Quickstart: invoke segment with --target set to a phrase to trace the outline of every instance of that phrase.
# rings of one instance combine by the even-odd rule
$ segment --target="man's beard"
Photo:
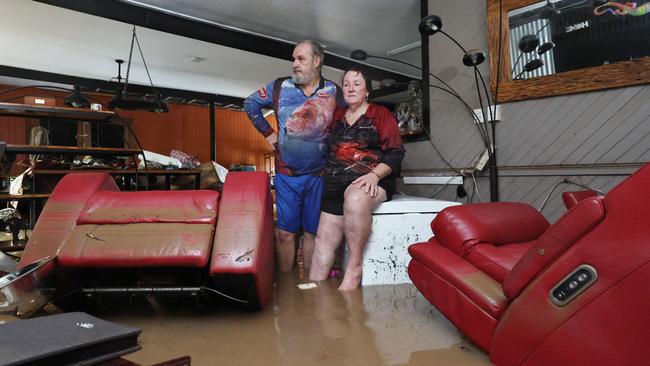
[[[294,72],[292,76],[292,80],[295,84],[299,85],[303,85],[308,84],[314,80],[315,76],[315,70],[311,70],[313,71],[307,73],[305,72],[304,71],[302,75],[298,75]]]

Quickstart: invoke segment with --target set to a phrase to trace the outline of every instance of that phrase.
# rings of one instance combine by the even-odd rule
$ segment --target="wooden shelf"
[[[50,146],[28,145],[7,145],[5,149],[5,153],[24,154],[49,154],[53,153],[75,155],[105,155],[126,156],[135,155],[141,153],[141,150],[137,149],[115,148],[86,147],[64,146]]]
[[[45,199],[49,198],[50,194],[28,194],[18,195],[4,194],[0,194],[0,201],[19,201],[24,200],[41,199]]]
[[[0,103],[0,116],[5,116],[29,118],[59,118],[82,121],[105,122],[111,122],[116,115],[113,111],[95,111],[88,109],[84,109],[64,107],[41,106],[10,103]]]
[[[138,174],[145,175],[145,169],[138,169],[137,171],[134,169],[91,169],[49,169],[47,170],[37,169],[32,172],[38,175],[64,175],[70,173],[98,173],[121,174]],[[158,175],[192,175],[201,174],[201,170],[193,170],[185,169],[175,170],[153,169],[149,169],[147,174]]]
[[[21,239],[16,242],[9,240],[4,241],[0,241],[0,252],[13,252],[22,251],[24,250],[27,243],[27,240]]]

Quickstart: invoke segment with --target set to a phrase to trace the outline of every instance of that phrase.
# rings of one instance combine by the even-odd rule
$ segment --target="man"
[[[322,173],[327,157],[327,136],[335,108],[343,105],[342,93],[337,85],[321,76],[321,70],[324,58],[323,48],[316,42],[309,40],[303,40],[296,45],[293,52],[293,77],[276,79],[249,96],[244,103],[244,108],[255,127],[263,135],[274,150],[275,156],[276,177],[274,183],[276,192],[277,224],[278,229],[276,247],[280,270],[286,272],[292,269],[295,257],[296,234],[302,229],[304,237],[303,242],[303,252],[305,267],[309,268],[313,252],[314,240],[320,214],[320,204],[323,186]],[[274,108],[278,123],[279,132],[275,132],[262,113],[262,108]]]

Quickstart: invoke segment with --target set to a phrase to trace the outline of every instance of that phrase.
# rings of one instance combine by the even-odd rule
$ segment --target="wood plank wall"
[[[245,113],[237,111],[218,109],[216,116],[216,128],[217,132],[216,141],[216,151],[217,162],[229,168],[231,164],[236,163],[256,165],[258,170],[269,170],[269,164],[272,164],[271,159],[265,160],[265,155],[272,159],[272,150],[261,134],[255,129]],[[277,131],[277,122],[274,116],[270,116],[268,119]]]
[[[119,115],[123,118],[132,120],[131,124],[144,149],[166,155],[174,148],[198,157],[201,162],[210,161],[210,119],[208,107],[179,104],[169,104],[169,113],[162,114],[140,111],[120,111]],[[264,139],[251,124],[245,112],[217,108],[215,112],[216,132],[216,161],[227,168],[234,164],[256,165],[257,170],[268,170],[270,161],[265,159],[265,155],[270,156],[272,151]],[[0,117],[0,138],[10,144],[28,144],[31,122],[21,118],[7,117]],[[55,97],[57,106],[62,106],[67,93],[41,89],[31,89],[3,95],[0,100],[8,102],[22,103],[24,95]],[[102,95],[93,95],[92,98],[106,103],[111,97]],[[14,167],[9,174],[15,175],[20,173],[24,168]],[[277,123],[273,115],[269,120],[276,129]],[[0,85],[0,91],[12,87]]]

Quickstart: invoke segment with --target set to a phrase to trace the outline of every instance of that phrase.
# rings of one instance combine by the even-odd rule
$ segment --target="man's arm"
[[[255,127],[266,139],[274,150],[277,142],[277,135],[272,127],[264,117],[262,111],[263,108],[268,108],[273,106],[273,86],[274,82],[272,81],[255,92],[245,99],[244,104],[244,108],[249,118]]]

